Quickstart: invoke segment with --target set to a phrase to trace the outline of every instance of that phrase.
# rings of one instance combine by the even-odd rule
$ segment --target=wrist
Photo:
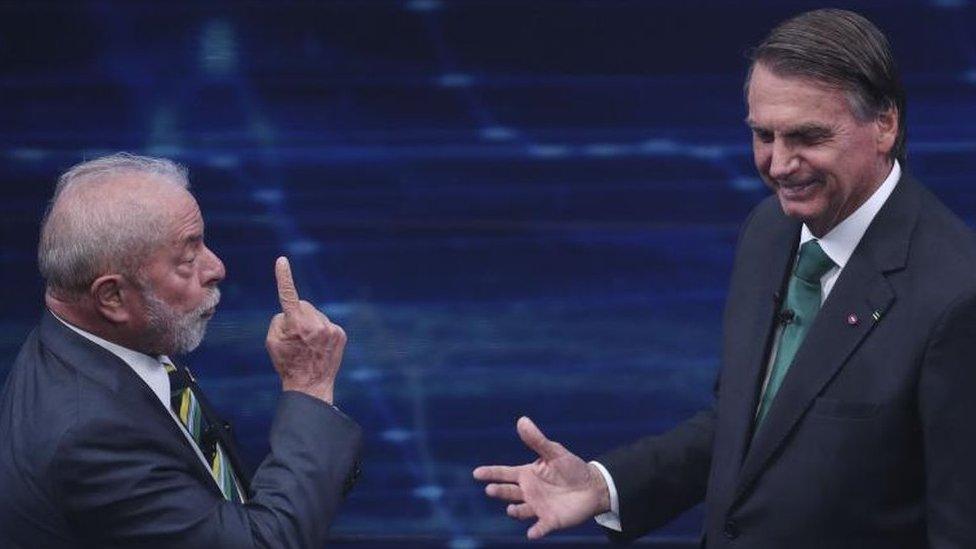
[[[283,391],[294,391],[303,393],[323,401],[327,404],[333,405],[334,399],[334,388],[332,383],[318,383],[312,384],[293,381],[283,381],[282,386]]]
[[[591,489],[594,499],[595,510],[594,515],[598,515],[611,511],[611,500],[609,488],[603,475],[599,469],[592,463],[588,463],[587,466],[589,470]]]

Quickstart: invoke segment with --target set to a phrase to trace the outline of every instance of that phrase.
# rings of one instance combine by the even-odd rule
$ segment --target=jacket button
[[[733,520],[729,520],[725,523],[723,533],[728,539],[732,540],[736,539],[739,535],[740,531],[738,525]]]

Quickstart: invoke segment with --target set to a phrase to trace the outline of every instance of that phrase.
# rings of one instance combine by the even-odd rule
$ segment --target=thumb
[[[544,460],[553,460],[565,451],[562,445],[549,440],[535,424],[527,417],[523,416],[518,420],[516,425],[518,434],[521,439],[528,447],[534,451]]]

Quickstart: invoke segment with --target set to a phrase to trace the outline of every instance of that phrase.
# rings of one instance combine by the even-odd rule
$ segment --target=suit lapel
[[[727,463],[733,476],[738,470],[749,443],[757,402],[757,388],[762,383],[771,335],[775,327],[774,320],[781,298],[780,289],[792,263],[800,231],[800,224],[783,216],[776,202],[774,216],[763,221],[757,237],[743,241],[741,253],[745,260],[737,267],[733,292],[727,314],[734,311],[735,317],[725,317],[725,363],[720,384],[721,398],[719,408],[721,425],[717,436],[722,439],[723,455],[735,463]]]
[[[107,387],[120,399],[131,403],[133,413],[146,407],[153,411],[144,415],[147,430],[162,429],[180,441],[179,446],[185,459],[195,464],[199,477],[221,495],[219,487],[213,482],[211,473],[200,460],[180,428],[152,390],[136,372],[119,357],[68,328],[49,311],[45,311],[40,324],[40,333],[43,343],[56,354],[86,377]]]
[[[917,184],[906,175],[901,181],[867,231],[842,272],[795,357],[793,362],[767,416],[748,449],[739,476],[736,492],[736,500],[745,495],[787,440],[810,405],[842,368],[850,356],[883,318],[883,314],[893,306],[896,296],[886,277],[887,273],[904,268],[911,234],[914,228],[919,194]]]

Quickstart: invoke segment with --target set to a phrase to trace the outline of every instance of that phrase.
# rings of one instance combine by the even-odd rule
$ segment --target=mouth
[[[219,289],[214,289],[207,297],[207,298],[203,304],[203,308],[200,314],[200,318],[204,320],[208,320],[213,317],[219,304],[221,295]]]
[[[810,197],[822,183],[818,180],[809,180],[811,181],[801,182],[777,183],[778,193],[785,199],[799,200]]]

